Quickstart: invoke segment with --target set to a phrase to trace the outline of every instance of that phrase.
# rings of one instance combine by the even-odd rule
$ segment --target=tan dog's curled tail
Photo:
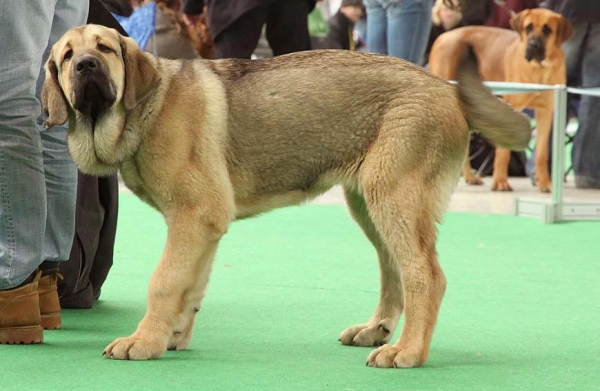
[[[457,78],[458,84],[458,95],[461,106],[470,129],[480,133],[494,145],[512,150],[524,150],[530,142],[532,130],[529,120],[527,116],[515,110],[509,105],[496,97],[483,85],[478,69],[477,60],[470,47],[459,66]]]

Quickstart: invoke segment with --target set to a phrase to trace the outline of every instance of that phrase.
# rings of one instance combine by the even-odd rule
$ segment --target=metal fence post
[[[553,134],[552,165],[552,204],[554,211],[554,222],[562,221],[563,199],[563,193],[565,162],[565,137],[566,127],[567,105],[567,89],[565,85],[560,85],[555,89],[554,94],[555,103],[554,108]]]

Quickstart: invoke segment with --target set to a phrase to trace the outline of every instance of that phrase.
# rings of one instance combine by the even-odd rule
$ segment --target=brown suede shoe
[[[39,274],[32,282],[14,289],[0,291],[0,344],[33,344],[43,342],[43,330],[41,326],[41,322],[38,292],[38,288]]]
[[[59,273],[49,275],[43,276],[39,281],[39,286],[38,290],[39,294],[39,308],[41,316],[41,326],[45,329],[59,329],[62,323],[60,311],[61,309],[57,288],[57,279],[62,277]]]

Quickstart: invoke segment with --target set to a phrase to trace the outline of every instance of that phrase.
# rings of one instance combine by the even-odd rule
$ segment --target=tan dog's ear
[[[510,20],[510,24],[511,28],[519,33],[521,33],[523,29],[523,19],[529,14],[530,10],[526,9],[512,16]]]
[[[574,33],[574,29],[570,23],[561,16],[559,16],[559,21],[557,25],[557,29],[556,36],[557,44],[559,45],[563,43],[572,37]]]
[[[125,82],[123,99],[126,110],[130,110],[146,98],[157,88],[160,81],[160,76],[157,70],[144,53],[139,48],[136,42],[131,38],[120,36],[120,43],[123,55],[123,59],[125,66]]]
[[[44,124],[44,128],[49,128],[55,125],[62,125],[68,120],[68,105],[65,97],[58,80],[58,70],[55,62],[51,55],[45,65],[45,80],[43,85],[41,94],[43,111],[48,117]]]

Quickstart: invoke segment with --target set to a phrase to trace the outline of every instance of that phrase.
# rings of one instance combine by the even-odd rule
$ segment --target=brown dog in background
[[[561,45],[573,35],[573,29],[561,15],[545,9],[523,10],[512,18],[511,25],[514,31],[492,27],[476,26],[462,27],[443,34],[435,41],[431,51],[429,63],[431,72],[448,80],[455,80],[460,60],[470,45],[478,58],[479,68],[483,80],[557,85],[566,83],[566,61]],[[548,146],[554,110],[554,95],[552,91],[509,95],[504,98],[517,110],[534,109],[537,124],[535,174],[537,187],[543,192],[550,192],[551,186],[548,164]],[[504,148],[498,147],[495,154],[492,190],[507,191],[512,190],[508,182],[508,167],[510,159],[510,151]],[[464,168],[464,177],[468,184],[482,184],[481,179],[472,172],[468,156]]]

